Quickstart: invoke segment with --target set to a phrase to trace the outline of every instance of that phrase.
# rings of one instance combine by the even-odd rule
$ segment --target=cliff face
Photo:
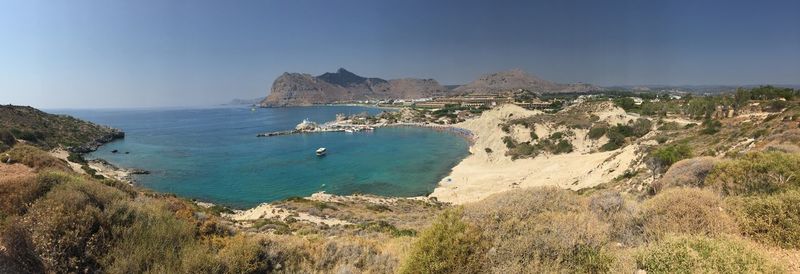
[[[443,94],[448,90],[432,79],[417,79],[409,78],[405,79],[387,80],[376,78],[368,78],[360,76],[341,68],[336,72],[323,74],[319,76],[313,76],[309,74],[291,73],[285,73],[276,79],[273,84],[269,95],[259,105],[266,107],[272,107],[306,105],[332,103],[345,101],[387,99],[410,99],[430,97]]]
[[[602,90],[602,88],[588,84],[579,83],[571,84],[564,84],[552,82],[542,79],[518,69],[489,74],[482,76],[478,79],[454,89],[455,92],[460,94],[479,93],[494,93],[520,89],[526,89],[532,91],[546,93],[583,92],[595,91]]]

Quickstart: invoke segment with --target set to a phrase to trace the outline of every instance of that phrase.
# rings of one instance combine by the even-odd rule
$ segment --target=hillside
[[[243,211],[158,193],[116,180],[78,173],[66,163],[35,147],[19,143],[0,157],[0,273],[502,273],[800,273],[800,236],[797,221],[800,215],[800,92],[763,88],[739,92],[734,96],[654,100],[638,105],[627,104],[623,98],[598,98],[573,104],[553,114],[507,106],[484,111],[480,116],[455,125],[475,132],[470,158],[463,162],[475,166],[454,170],[453,181],[443,180],[432,197],[395,198],[366,195],[339,196],[322,193],[269,203]],[[738,101],[734,114],[723,114],[714,107]]]
[[[259,104],[264,107],[273,107],[320,104],[366,100],[397,99],[410,99],[431,97],[443,94],[448,90],[432,79],[421,79],[409,78],[389,80],[362,77],[340,67],[336,72],[330,72],[317,76],[313,76],[309,74],[293,73],[285,73],[277,78],[273,83],[270,94]]]
[[[579,83],[571,84],[565,84],[557,83],[542,79],[518,69],[488,74],[487,74],[467,84],[455,88],[454,92],[465,94],[474,93],[494,93],[512,91],[510,90],[525,89],[531,91],[543,93],[585,92],[602,90],[602,88],[588,84]]]
[[[44,149],[50,149],[62,146],[73,152],[87,152],[95,150],[98,146],[119,138],[124,138],[124,132],[108,127],[81,120],[65,115],[55,115],[46,113],[31,107],[7,105],[0,105],[0,131],[7,131],[16,138],[30,143]]]

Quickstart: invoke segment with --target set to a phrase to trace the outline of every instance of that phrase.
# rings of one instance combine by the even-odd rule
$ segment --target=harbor
[[[322,124],[318,124],[305,118],[304,120],[291,130],[268,132],[257,134],[257,137],[273,137],[297,134],[329,133],[336,132],[350,133],[363,132],[370,132],[379,128],[394,127],[414,127],[429,128],[438,131],[452,133],[464,138],[472,144],[475,137],[473,133],[469,130],[449,125],[436,124],[419,122],[397,122],[391,123],[383,122],[366,125],[364,124],[356,124],[350,123],[350,120],[341,120],[333,121]]]

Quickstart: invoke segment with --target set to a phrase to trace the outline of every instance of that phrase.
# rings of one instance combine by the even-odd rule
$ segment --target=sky
[[[464,84],[483,74],[517,68],[551,81],[564,82],[585,82],[604,86],[657,84],[690,85],[800,84],[800,1],[682,1],[574,1],[564,0],[540,1],[400,0],[396,1],[302,0],[270,1],[68,0],[0,0],[0,102],[46,108],[95,108],[219,105],[235,98],[265,97],[274,79],[285,71],[320,74],[343,67],[359,75],[389,79],[405,77],[434,78],[442,84]]]

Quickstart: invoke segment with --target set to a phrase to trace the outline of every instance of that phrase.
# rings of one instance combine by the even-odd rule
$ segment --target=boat
[[[326,148],[322,147],[323,148],[318,148],[316,151],[316,155],[319,156],[324,156],[326,154],[327,150]]]
[[[353,133],[354,131],[354,129],[352,128],[346,128],[344,131],[348,133]]]

